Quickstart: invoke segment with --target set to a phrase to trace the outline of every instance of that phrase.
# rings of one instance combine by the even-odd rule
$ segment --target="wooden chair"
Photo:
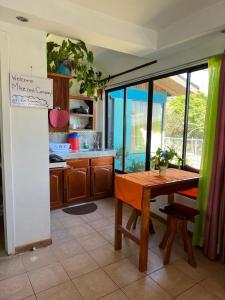
[[[197,265],[194,257],[191,239],[189,235],[187,225],[188,221],[198,215],[199,211],[195,209],[176,203],[174,203],[159,209],[162,212],[168,215],[168,222],[167,229],[165,233],[162,241],[159,246],[162,250],[166,248],[166,252],[164,258],[164,265],[168,264],[170,260],[170,256],[173,242],[178,231],[180,230],[182,233],[184,244],[184,248],[187,253],[188,258],[188,262],[191,266],[196,267]]]
[[[141,216],[141,211],[136,210],[138,209],[133,209],[133,210],[129,219],[126,226],[126,229],[130,230],[132,226],[132,229],[136,229],[136,227],[137,221],[139,216]],[[155,232],[153,224],[151,218],[149,221],[149,232],[152,234],[156,233]],[[155,199],[151,199],[150,202],[154,202],[156,201]]]

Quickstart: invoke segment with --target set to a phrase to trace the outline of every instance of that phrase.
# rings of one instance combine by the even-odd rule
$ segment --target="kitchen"
[[[50,162],[50,198],[51,208],[58,208],[67,205],[76,204],[82,201],[88,201],[113,196],[114,170],[114,164],[115,150],[103,149],[102,131],[97,131],[96,117],[96,107],[98,104],[94,98],[69,92],[69,81],[71,77],[59,74],[48,73],[48,77],[53,79],[53,107],[59,110],[50,110],[49,115],[50,126],[49,124],[50,158],[52,162],[56,161],[62,158],[65,162],[64,167],[57,168],[55,162],[53,168]],[[50,115],[55,112],[57,117],[62,111],[68,113],[65,122],[58,127],[55,121],[55,116]],[[78,122],[84,128],[76,128]],[[68,123],[68,115],[70,123]]]
[[[97,108],[97,100],[102,102],[102,100],[86,94],[76,94],[72,88],[73,85],[77,85],[80,91],[81,84],[72,76],[71,70],[61,67],[66,60],[60,61],[49,62],[48,68],[57,73],[48,72],[48,79],[46,80],[19,75],[12,74],[10,79],[12,106],[41,107],[45,108],[49,100],[52,103],[48,106],[49,112],[49,139],[50,161],[50,208],[60,208],[67,205],[77,204],[81,201],[89,201],[111,196],[113,195],[114,173],[114,161],[115,151],[102,149],[102,132],[97,130],[97,118],[96,114]],[[64,42],[68,46],[79,47],[80,42],[76,42],[62,40],[60,46],[55,41],[47,41],[47,50],[53,42],[55,48],[63,47]],[[68,61],[74,64],[73,58],[76,62],[80,60],[72,57],[72,51],[65,54]],[[52,52],[60,54],[60,48],[56,50],[52,49],[47,54],[48,58]],[[82,63],[86,67],[87,61],[82,58]],[[52,91],[46,90],[48,84]],[[82,42],[82,46],[86,50],[86,45]],[[88,49],[88,55],[94,55]],[[92,68],[92,64],[87,67]],[[56,70],[57,62],[59,65]]]
[[[167,26],[155,35],[153,31],[133,23],[126,26],[117,19],[99,11],[87,9],[68,1],[51,3],[47,0],[34,4],[26,0],[17,3],[1,2],[0,47],[1,150],[3,206],[5,241],[5,257],[0,259],[0,298],[7,299],[101,299],[141,299],[198,298],[223,298],[224,294],[224,266],[217,261],[213,262],[206,258],[198,247],[194,248],[197,268],[190,267],[181,239],[175,240],[169,265],[164,267],[164,252],[159,245],[166,231],[166,223],[157,217],[166,215],[159,210],[159,206],[167,204],[167,196],[154,191],[157,201],[151,198],[151,214],[154,227],[156,234],[151,233],[148,245],[149,189],[145,191],[125,188],[130,192],[129,198],[140,204],[144,195],[145,204],[144,211],[146,221],[137,214],[138,205],[133,222],[128,224],[131,214],[129,207],[124,204],[122,216],[120,203],[113,196],[115,170],[132,173],[136,170],[150,169],[150,138],[142,139],[147,130],[150,134],[150,115],[146,105],[151,103],[153,115],[160,118],[153,130],[159,130],[164,122],[162,111],[166,104],[188,98],[188,90],[197,94],[197,87],[190,81],[197,68],[200,74],[208,73],[203,64],[208,64],[208,59],[224,51],[224,34],[211,28],[215,34],[195,38],[199,23],[192,23],[195,30],[189,45],[185,44],[180,48],[163,48],[170,37],[186,39],[185,29],[190,30],[186,19],[178,20],[180,15],[177,3],[170,6],[174,13],[171,28]],[[103,100],[95,99],[101,96],[82,92],[88,87],[77,88],[76,83],[70,84],[70,74],[64,74],[50,70],[46,57],[46,38],[47,32],[83,39],[92,45],[93,52],[96,56],[96,64],[105,75],[118,73],[157,60],[158,62],[112,80]],[[9,75],[16,74],[53,83],[54,102],[49,108],[12,105]],[[75,215],[67,210],[84,207],[94,203],[93,212],[78,211]],[[195,207],[197,200],[175,195],[177,201],[184,199]],[[186,77],[172,78],[170,71],[185,72]],[[123,181],[133,174],[119,174],[122,184],[126,187]],[[118,6],[111,2],[117,11],[133,13],[131,8],[118,10]],[[188,120],[188,104],[181,112],[182,125],[184,111]],[[144,124],[140,135],[133,124]],[[217,21],[224,27],[224,15],[218,15]],[[143,7],[146,12],[153,12],[147,3]],[[188,188],[197,183],[197,174],[195,180],[190,180]],[[211,7],[203,7],[200,13],[204,15]],[[17,18],[19,10],[23,16],[24,24]],[[134,16],[142,6],[136,2]],[[225,12],[221,2],[217,12]],[[206,27],[211,23],[199,18]],[[202,103],[205,98],[201,95],[197,103]],[[196,15],[198,3],[193,1]],[[165,138],[158,134],[156,142]],[[183,141],[188,138],[184,135],[177,140]],[[116,142],[116,147],[112,146],[112,136]],[[142,241],[138,241],[141,226]],[[192,13],[192,9],[186,9],[185,14]],[[158,35],[160,44],[154,44]],[[150,57],[143,56],[147,49]],[[118,149],[116,153],[106,147]],[[155,174],[160,177],[157,169],[150,177]],[[51,40],[51,35],[47,35],[47,42]],[[165,20],[164,16],[158,20]]]

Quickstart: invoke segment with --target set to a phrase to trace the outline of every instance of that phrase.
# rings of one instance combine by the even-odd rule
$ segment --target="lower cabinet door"
[[[113,176],[113,166],[111,165],[107,165],[103,166],[97,166],[91,167],[91,189],[92,195],[94,198],[98,198],[110,196],[113,194],[113,181],[114,183]]]
[[[63,170],[61,169],[55,170],[57,169],[52,169],[54,170],[50,170],[50,208],[58,208],[62,206],[63,198]]]
[[[90,195],[89,188],[90,190],[90,178],[89,169],[88,167],[84,168],[72,168],[71,166],[71,168],[64,171],[64,202],[66,203],[75,202],[88,199]]]

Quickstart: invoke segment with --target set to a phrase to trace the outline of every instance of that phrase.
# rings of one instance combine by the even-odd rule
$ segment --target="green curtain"
[[[211,177],[212,165],[214,149],[215,131],[216,127],[217,111],[218,104],[219,86],[220,73],[221,61],[221,56],[215,56],[217,57],[210,58],[208,62],[209,79],[208,88],[208,99],[206,113],[205,126],[204,141],[200,173],[199,190],[197,202],[197,206],[201,214],[197,217],[196,216],[194,236],[193,239],[193,243],[198,246],[203,246],[204,234],[204,229],[207,209],[208,199],[209,185]]]

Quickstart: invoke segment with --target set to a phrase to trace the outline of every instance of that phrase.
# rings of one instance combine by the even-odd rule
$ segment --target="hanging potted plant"
[[[79,90],[81,95],[86,92],[88,96],[93,96],[97,99],[101,99],[102,91],[105,88],[106,84],[109,80],[109,78],[105,79],[102,79],[102,73],[96,70],[93,64],[94,60],[93,52],[87,49],[86,45],[83,41],[79,40],[75,43],[70,40],[63,40],[62,44],[60,45],[51,41],[47,43],[47,60],[48,72],[54,73],[58,73],[66,75],[71,75],[80,85]],[[71,86],[73,84],[71,80]]]
[[[178,162],[178,166],[180,167],[182,160],[177,154],[175,150],[173,148],[167,147],[167,149],[165,150],[163,150],[160,148],[157,149],[156,154],[155,156],[151,158],[151,161],[154,165],[159,171],[159,175],[161,176],[165,176],[167,168],[168,168],[169,162],[176,158],[177,158]]]
[[[47,42],[47,60],[48,72],[64,74],[65,75],[70,75],[74,69],[81,64],[88,63],[93,63],[93,52],[88,50],[84,42],[80,40],[75,43],[70,40],[63,40],[61,45],[51,41]]]
[[[87,66],[86,70],[83,69],[79,71],[76,71],[76,73],[75,77],[80,84],[80,93],[82,94],[86,91],[88,96],[94,96],[96,100],[101,99],[102,99],[102,95],[103,91],[105,88],[107,83],[110,79],[110,77],[104,79],[100,78],[102,77],[102,72],[94,70],[93,66]]]

